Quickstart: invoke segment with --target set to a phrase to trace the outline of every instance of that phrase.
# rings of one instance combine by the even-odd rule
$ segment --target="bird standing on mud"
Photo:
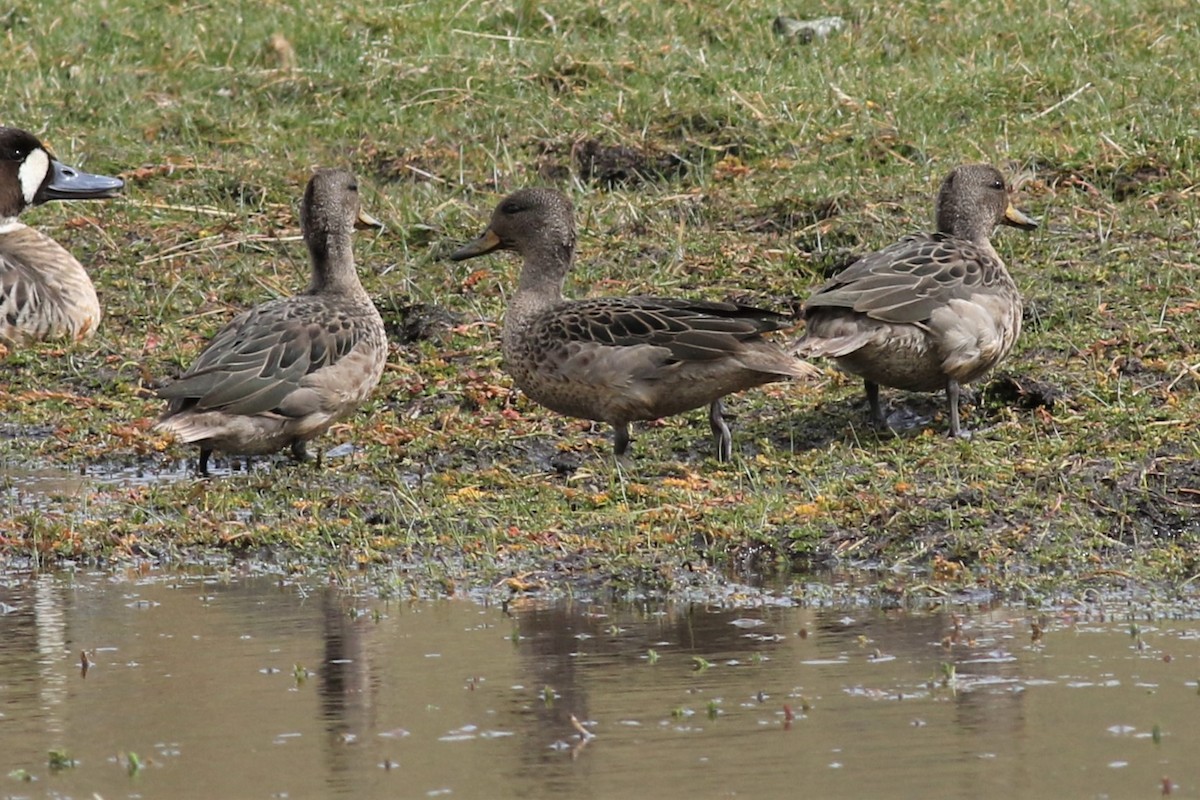
[[[367,399],[381,378],[388,351],[382,318],[362,286],[355,268],[351,238],[356,223],[378,227],[379,223],[361,211],[356,178],[346,170],[317,170],[307,186],[301,206],[301,228],[311,257],[312,279],[308,289],[300,295],[272,300],[240,314],[226,325],[182,376],[157,392],[170,403],[154,429],[171,433],[182,442],[200,445],[199,473],[207,476],[209,458],[214,450],[232,454],[265,454],[290,446],[296,459],[306,459],[305,444],[354,411]]]
[[[834,358],[840,368],[863,378],[873,421],[880,429],[888,426],[879,403],[879,385],[914,391],[947,390],[950,436],[966,436],[959,421],[959,387],[980,377],[1006,357],[1020,334],[1023,308],[1019,290],[989,240],[997,223],[1030,230],[1038,224],[1011,204],[1010,192],[1000,171],[983,164],[957,166],[943,181],[936,202],[936,233],[912,235],[857,260],[812,295],[803,307],[807,330],[793,350],[802,355]]]
[[[450,256],[457,261],[500,250],[514,250],[524,259],[518,285],[504,317],[502,347],[506,369],[520,389],[539,404],[564,415],[609,423],[614,429],[614,453],[622,456],[629,446],[631,421],[656,419],[707,405],[718,459],[730,460],[733,440],[722,415],[722,396],[770,382],[815,376],[819,371],[763,337],[765,333],[790,327],[790,320],[780,314],[736,304],[649,297],[598,298],[566,301],[562,294],[563,283],[573,261],[576,238],[572,205],[567,197],[552,189],[534,188],[517,191],[500,201],[485,233]]]

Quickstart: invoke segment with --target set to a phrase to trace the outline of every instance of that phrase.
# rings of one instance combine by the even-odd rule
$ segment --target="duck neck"
[[[560,246],[547,246],[538,250],[522,253],[524,260],[515,295],[510,302],[505,321],[506,328],[520,327],[529,319],[563,302],[563,285],[573,257],[573,244],[564,243]]]
[[[526,249],[521,252],[524,261],[517,288],[517,295],[541,298],[550,303],[556,303],[562,301],[562,290],[566,275],[570,269],[574,253],[574,240],[568,239],[560,243],[546,242],[539,243],[539,247]]]
[[[992,258],[999,260],[998,254],[991,242],[990,237],[993,226],[978,219],[971,219],[971,215],[959,214],[952,208],[939,212],[937,223],[938,232],[960,239],[969,241],[984,253]]]
[[[350,293],[363,291],[354,264],[353,251],[350,236],[323,232],[310,236],[307,243],[312,263],[312,277],[308,293]]]
[[[983,245],[989,241],[994,224],[982,219],[977,215],[961,213],[960,209],[954,205],[939,209],[937,220],[937,232]]]

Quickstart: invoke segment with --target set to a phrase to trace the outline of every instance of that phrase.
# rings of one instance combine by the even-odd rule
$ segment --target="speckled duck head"
[[[53,200],[100,199],[114,196],[125,185],[121,179],[87,173],[59,162],[37,138],[24,130],[8,127],[0,127],[0,221],[15,219],[24,208]]]
[[[356,227],[383,228],[379,221],[362,210],[360,203],[358,181],[352,173],[339,169],[322,169],[316,171],[308,183],[301,204],[300,215],[301,229],[312,258],[314,288],[327,288],[339,286],[346,281],[357,284],[351,247],[351,234]]]
[[[531,285],[543,285],[550,281],[560,285],[571,265],[576,241],[573,205],[563,193],[547,188],[527,188],[510,194],[499,203],[492,215],[488,228],[481,236],[457,250],[449,257],[456,262],[500,250],[512,250],[517,252],[525,262],[519,289]]]
[[[1003,224],[1026,230],[1036,229],[1038,223],[1014,207],[1011,202],[1011,193],[1001,173],[991,165],[983,164],[960,165],[949,173],[942,183],[937,198],[936,222],[938,232],[977,242],[987,241],[996,225]]]

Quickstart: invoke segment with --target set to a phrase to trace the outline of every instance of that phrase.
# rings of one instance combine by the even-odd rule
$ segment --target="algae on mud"
[[[920,580],[1033,591],[1046,583],[1143,580],[1190,588],[1198,567],[1197,450],[1197,174],[1192,89],[1200,81],[1194,8],[1183,0],[1133,5],[1107,0],[1064,11],[1028,0],[1009,5],[869,6],[847,15],[847,29],[806,45],[777,38],[770,26],[779,9],[754,0],[729,9],[684,4],[433,2],[393,10],[319,0],[238,8],[181,2],[168,14],[146,0],[111,3],[104,14],[78,14],[70,3],[18,1],[1,19],[9,32],[0,74],[8,122],[33,129],[65,160],[126,179],[128,197],[102,207],[37,209],[30,218],[88,264],[105,308],[105,326],[89,344],[12,350],[0,366],[0,463],[21,467],[170,464],[185,452],[148,433],[154,376],[173,374],[236,311],[301,287],[305,265],[292,202],[313,166],[345,166],[361,174],[368,204],[390,229],[357,247],[366,285],[393,330],[414,330],[415,341],[394,340],[382,385],[365,411],[327,435],[328,447],[353,441],[358,452],[315,468],[269,464],[204,484],[186,480],[108,487],[35,511],[11,503],[0,527],[7,558],[62,559],[267,553],[300,566],[329,559],[445,586],[543,566],[550,584],[583,574],[668,587],[702,563],[777,566],[827,561],[959,565]],[[1024,334],[1000,372],[964,410],[975,440],[948,443],[936,429],[894,438],[863,430],[856,383],[832,372],[825,387],[775,386],[735,398],[735,461],[719,466],[696,448],[706,424],[699,414],[662,421],[640,435],[634,465],[613,465],[601,433],[542,412],[512,390],[499,365],[496,336],[513,264],[453,267],[443,257],[479,228],[498,195],[535,183],[567,189],[580,212],[581,236],[571,295],[654,293],[792,308],[850,256],[926,227],[933,180],[960,161],[993,161],[1019,182],[1025,208],[1047,224],[1037,235],[998,243],[1026,301]],[[1045,387],[1054,404],[1029,407],[1011,387]],[[412,329],[398,311],[431,308],[438,324]],[[937,403],[899,397],[937,416]]]

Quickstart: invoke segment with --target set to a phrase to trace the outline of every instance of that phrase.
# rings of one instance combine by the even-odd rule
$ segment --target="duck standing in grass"
[[[181,441],[200,445],[199,473],[207,476],[209,457],[214,450],[232,454],[265,454],[290,446],[296,460],[306,459],[305,444],[351,413],[367,399],[381,378],[388,352],[383,320],[361,283],[355,268],[351,239],[356,223],[378,227],[379,223],[361,211],[356,178],[346,170],[318,170],[308,183],[301,206],[301,228],[311,257],[312,280],[305,293],[264,303],[239,315],[221,329],[195,362],[180,378],[157,392],[170,403],[154,429],[171,433]]]
[[[568,197],[552,189],[534,188],[512,193],[497,206],[485,233],[450,256],[457,261],[500,250],[515,250],[524,260],[516,292],[505,315],[501,346],[508,374],[530,398],[553,411],[573,417],[606,422],[614,427],[614,453],[621,457],[629,446],[631,421],[657,419],[707,405],[718,459],[731,459],[733,438],[722,414],[722,396],[770,382],[816,375],[818,371],[762,336],[792,325],[784,315],[736,304],[644,297],[565,300],[561,294],[565,277],[572,264],[576,240],[573,209]]]
[[[11,345],[28,341],[63,338],[82,340],[94,334],[102,314],[94,286],[81,264],[53,239],[18,221],[18,216],[25,208],[53,200],[97,199],[115,196],[125,184],[120,179],[92,174],[61,164],[34,135],[16,128],[0,127],[0,341]]]
[[[962,165],[950,172],[941,185],[936,205],[936,233],[912,235],[856,261],[812,295],[803,307],[807,330],[794,349],[798,355],[833,357],[841,369],[863,378],[873,421],[881,429],[887,424],[879,403],[879,385],[914,391],[947,390],[950,436],[964,436],[959,419],[959,387],[980,377],[1006,357],[1020,333],[1023,308],[1019,290],[989,240],[997,223],[1030,230],[1038,224],[1011,204],[1009,188],[1000,172],[989,165]]]

